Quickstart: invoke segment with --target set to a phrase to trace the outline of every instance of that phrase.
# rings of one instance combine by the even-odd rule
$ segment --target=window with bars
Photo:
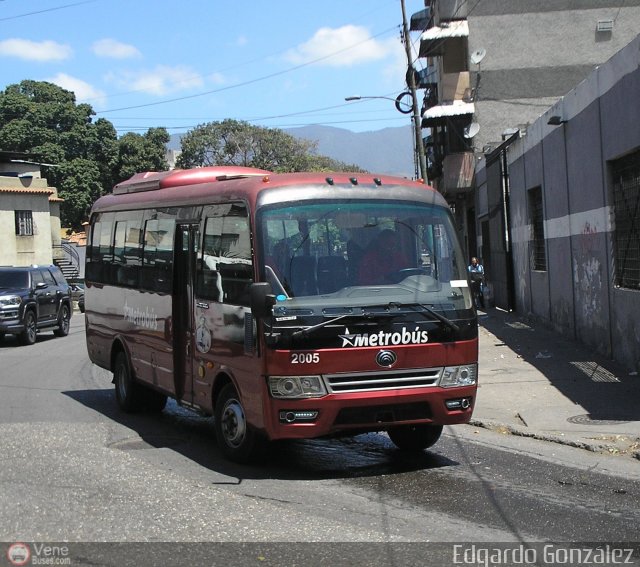
[[[614,283],[620,287],[636,289],[640,288],[640,150],[633,153],[611,163],[615,225],[615,245],[614,249],[615,269]]]
[[[34,233],[34,231],[32,211],[28,210],[15,210],[15,234],[19,236],[32,236]]]
[[[531,245],[531,261],[532,269],[538,271],[547,271],[547,265],[544,232],[544,217],[542,193],[541,187],[537,187],[529,190],[528,199],[529,197],[529,212],[533,235],[533,239]]]

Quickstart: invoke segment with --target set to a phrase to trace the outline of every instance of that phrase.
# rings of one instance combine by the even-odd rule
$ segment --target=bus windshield
[[[350,307],[354,306],[424,304],[436,309],[470,309],[471,305],[464,258],[456,239],[451,214],[447,207],[416,202],[368,200],[353,200],[317,201],[286,204],[263,209],[258,216],[258,230],[262,247],[262,278],[269,282],[279,301],[286,301],[288,306]]]

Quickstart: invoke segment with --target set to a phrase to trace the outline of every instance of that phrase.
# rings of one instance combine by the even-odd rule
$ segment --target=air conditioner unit
[[[614,21],[613,19],[601,19],[597,21],[596,30],[598,32],[611,32],[613,31]]]

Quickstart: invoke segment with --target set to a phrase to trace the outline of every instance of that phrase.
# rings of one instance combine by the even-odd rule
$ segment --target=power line
[[[329,54],[301,64],[257,78],[224,87],[190,95],[149,103],[99,111],[95,114],[103,114],[125,110],[149,107],[174,102],[196,98],[229,90],[256,83],[300,69],[330,58],[336,55],[354,48],[362,44],[377,38],[388,33],[393,30],[397,29],[398,26],[394,26],[368,38],[365,41],[354,44]]]
[[[614,23],[616,22],[621,10],[625,5],[626,4],[626,0],[623,0],[618,8],[618,11],[614,19]]]
[[[275,126],[273,128],[283,129],[286,128],[308,126],[316,126],[342,124],[380,122],[386,122],[398,120],[398,118],[393,118],[359,119],[349,120],[333,121],[313,122],[286,124]],[[130,127],[124,126],[118,127],[114,127],[116,131],[130,131],[135,130],[144,131],[157,126],[147,127],[140,126]],[[195,127],[190,125],[188,126],[161,127],[167,130],[189,130]]]
[[[64,5],[27,13],[19,15],[0,18],[0,21],[5,21],[12,20],[39,14],[68,8],[86,4],[91,3],[98,1],[99,0],[85,0],[78,2]]]

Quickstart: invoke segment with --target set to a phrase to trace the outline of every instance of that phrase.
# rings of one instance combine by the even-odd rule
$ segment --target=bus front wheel
[[[114,378],[116,399],[121,409],[128,413],[133,413],[139,411],[142,407],[141,387],[133,379],[129,363],[126,355],[123,351],[117,354],[113,372]]]
[[[405,425],[392,428],[388,430],[388,434],[391,440],[399,449],[407,451],[420,451],[428,448],[434,445],[439,439],[443,430],[443,426],[439,425],[425,424],[417,424],[413,425]]]
[[[218,396],[216,403],[214,417],[214,423],[217,441],[220,449],[225,456],[231,460],[240,463],[246,463],[254,461],[262,456],[266,448],[266,441],[248,425],[240,398],[233,384],[228,384],[223,387]]]

